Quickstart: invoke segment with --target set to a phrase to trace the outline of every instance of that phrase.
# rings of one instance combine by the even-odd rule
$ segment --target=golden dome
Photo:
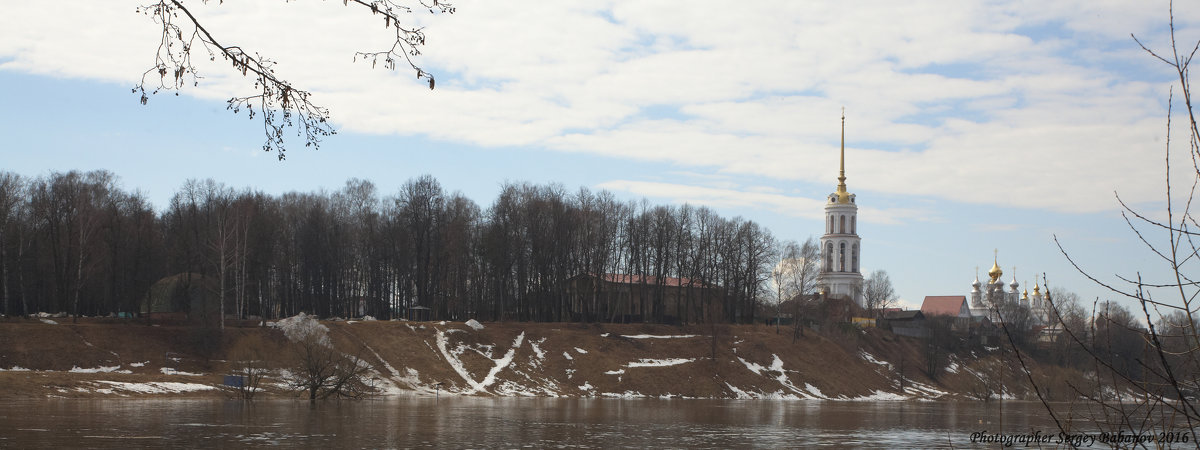
[[[1023,291],[1022,298],[1024,300],[1028,300],[1029,298],[1028,291],[1027,289]]]
[[[1035,295],[1035,297],[1040,295],[1040,287],[1035,280],[1034,297]]]
[[[988,274],[991,278],[993,283],[994,282],[999,279],[1003,274],[1002,270],[995,261],[992,267],[988,272]]]

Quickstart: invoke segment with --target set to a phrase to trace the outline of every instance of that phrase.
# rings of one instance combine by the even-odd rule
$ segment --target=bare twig
[[[285,128],[295,127],[298,135],[304,137],[306,147],[319,148],[322,139],[337,133],[329,122],[329,110],[311,102],[312,92],[297,88],[275,74],[274,61],[260,54],[248,52],[239,46],[222,44],[180,0],[162,0],[137,8],[138,12],[149,16],[162,27],[159,44],[152,67],[145,72],[133,92],[140,94],[140,103],[147,104],[149,96],[164,90],[179,91],[189,84],[196,86],[202,78],[193,62],[193,51],[199,48],[206,52],[209,60],[215,61],[217,57],[230,62],[234,70],[255,80],[256,94],[229,98],[226,108],[236,113],[245,109],[251,119],[261,113],[265,138],[263,150],[276,153],[280,161],[285,158],[286,147],[284,133]],[[412,58],[420,54],[419,47],[426,43],[422,28],[401,27],[400,15],[413,12],[415,6],[430,12],[453,13],[454,7],[438,0],[414,0],[414,6],[403,5],[393,0],[342,0],[345,6],[352,4],[369,9],[372,15],[382,15],[386,27],[395,30],[395,38],[387,50],[375,52],[355,52],[355,58],[371,59],[374,66],[381,58],[386,68],[395,70],[397,61],[403,60],[416,72],[417,78],[427,80],[430,90],[434,88],[434,77],[416,65]],[[156,73],[159,77],[156,84],[153,78]]]

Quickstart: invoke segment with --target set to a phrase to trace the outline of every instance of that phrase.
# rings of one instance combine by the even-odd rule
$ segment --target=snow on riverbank
[[[516,351],[524,341],[525,333],[522,331],[502,358],[494,359],[482,352],[480,354],[492,361],[494,365],[482,380],[477,381],[468,373],[459,356],[468,349],[468,346],[460,344],[451,349],[448,348],[448,343],[445,331],[438,329],[436,339],[436,345],[441,354],[459,376],[470,386],[472,390],[461,392],[468,395],[480,392],[488,392],[487,388],[496,382],[496,375],[511,364]]]
[[[103,366],[95,368],[81,368],[74,366],[67,372],[74,373],[119,373],[128,374],[133,372],[126,370],[119,370],[121,366]]]
[[[628,368],[645,367],[665,367],[678,365],[687,363],[694,362],[696,358],[681,358],[659,359],[647,359],[643,358],[638,361],[629,363],[624,366]]]
[[[173,368],[165,367],[160,368],[160,372],[165,375],[171,375],[194,376],[202,376],[203,374],[180,371]]]
[[[805,383],[804,388],[798,387],[788,375],[789,372],[794,373],[797,371],[785,369],[782,359],[776,354],[772,354],[772,361],[770,366],[765,366],[746,360],[741,357],[736,357],[746,368],[757,375],[772,379],[791,392],[778,391],[774,393],[752,393],[739,389],[735,390],[739,398],[743,398],[743,394],[749,396],[748,398],[783,398],[810,399],[828,399],[821,391],[810,383]],[[778,374],[773,376],[770,374]]]
[[[213,390],[217,389],[215,386],[196,383],[160,382],[132,383],[100,380],[96,382],[111,386],[111,388],[99,388],[94,391],[106,394],[118,393],[117,391],[140,394],[168,394],[193,392]]]

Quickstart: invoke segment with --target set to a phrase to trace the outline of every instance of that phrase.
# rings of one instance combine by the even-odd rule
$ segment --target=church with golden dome
[[[989,278],[987,284],[981,284],[978,275],[972,284],[970,310],[972,316],[987,317],[994,322],[1001,322],[996,312],[997,307],[1014,304],[1030,311],[1033,321],[1032,325],[1045,325],[1049,323],[1050,317],[1049,305],[1035,280],[1034,290],[1032,295],[1026,290],[1022,292],[1015,275],[1015,267],[1012,281],[1008,285],[1008,290],[1001,278],[1004,274],[998,263],[998,255],[994,255],[993,265],[987,273]]]

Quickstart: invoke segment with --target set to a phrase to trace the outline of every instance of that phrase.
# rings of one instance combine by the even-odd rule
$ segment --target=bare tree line
[[[739,218],[727,219],[706,208],[621,201],[608,192],[570,191],[560,185],[506,184],[487,209],[458,192],[448,192],[430,175],[409,180],[394,195],[382,196],[372,182],[352,179],[336,192],[292,192],[274,196],[251,190],[237,190],[212,180],[188,180],[159,214],[141,193],[124,191],[111,172],[58,172],[34,179],[0,171],[0,307],[7,316],[47,311],[89,316],[141,311],[150,286],[165,276],[208,279],[222,317],[283,317],[302,312],[324,316],[402,317],[411,306],[429,307],[432,318],[449,320],[610,321],[621,306],[602,296],[585,296],[584,301],[570,301],[569,280],[580,275],[633,274],[644,276],[646,294],[632,300],[647,322],[753,321],[777,252],[775,238],[759,224]],[[664,281],[685,278],[713,288],[700,295]],[[680,306],[668,307],[667,295],[678,295]]]

